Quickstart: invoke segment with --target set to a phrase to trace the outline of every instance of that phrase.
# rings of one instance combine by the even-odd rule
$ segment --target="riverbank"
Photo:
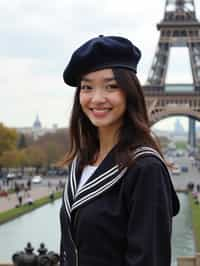
[[[198,203],[197,199],[193,196],[191,192],[188,195],[190,203],[192,215],[192,221],[194,237],[196,249],[196,252],[200,252],[200,217],[200,203]]]
[[[36,199],[31,205],[25,204],[19,207],[17,207],[1,212],[0,213],[0,225],[7,222],[12,220],[22,215],[32,211],[36,209],[61,197],[62,196],[62,192],[59,191],[54,193],[54,197],[53,200],[50,196],[46,196],[39,199]]]

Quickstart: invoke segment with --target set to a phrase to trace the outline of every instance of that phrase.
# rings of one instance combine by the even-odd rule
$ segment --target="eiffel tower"
[[[200,23],[196,16],[194,0],[166,0],[163,20],[157,24],[157,28],[160,32],[159,42],[158,43],[146,84],[143,86],[149,114],[149,117],[152,125],[166,117],[181,115],[189,117],[189,128],[188,141],[191,146],[195,148],[196,144],[195,119],[196,120],[200,121]],[[171,47],[187,47],[189,51],[189,55],[193,82],[192,84],[166,84],[166,78],[169,61],[169,55]]]

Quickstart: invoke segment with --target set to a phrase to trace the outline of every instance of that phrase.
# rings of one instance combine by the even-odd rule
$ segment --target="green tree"
[[[33,146],[31,146],[24,150],[25,151],[25,155],[27,159],[26,163],[28,167],[29,166],[33,166],[38,168],[46,165],[47,159],[46,155],[43,149],[39,147]]]
[[[17,133],[15,129],[12,129],[5,126],[1,123],[0,124],[0,158],[4,152],[9,151],[10,151],[16,148],[17,138]]]
[[[58,160],[60,156],[60,154],[59,145],[57,143],[51,142],[49,144],[45,146],[45,151],[47,158],[47,165],[50,166],[52,164],[56,163]]]
[[[5,151],[0,158],[0,165],[4,167],[13,168],[13,167],[16,168],[20,167],[22,168],[25,164],[26,166],[26,157],[25,152],[21,150],[18,150],[14,149],[16,150]]]

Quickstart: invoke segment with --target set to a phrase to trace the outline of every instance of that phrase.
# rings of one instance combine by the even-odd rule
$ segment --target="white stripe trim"
[[[146,148],[146,147],[142,150],[144,151],[139,151],[139,149],[141,150],[143,148],[140,148],[137,149],[138,151],[135,155],[135,159],[136,158],[144,154],[151,154],[155,156],[161,160],[165,166],[168,173],[170,177],[171,178],[172,178],[171,174],[164,160],[159,153],[155,150],[151,148]]]
[[[72,163],[71,167],[70,176],[70,184],[73,198],[74,198],[75,192],[73,181],[74,172],[75,170],[74,171],[76,163],[76,158],[75,158]]]
[[[146,150],[152,151],[159,154],[158,151],[150,147],[146,146],[143,146],[138,148],[133,152],[136,153],[143,151],[147,151]]]
[[[97,176],[99,177],[89,183],[81,189],[78,192],[75,197],[77,197],[83,192],[90,189],[100,183],[108,178],[112,175],[116,173],[117,171],[118,173],[118,169],[114,169],[113,171],[106,175],[107,172],[110,172],[108,171],[105,173],[99,176]],[[113,166],[112,170],[114,168]],[[90,184],[91,182],[91,186]]]
[[[115,165],[115,166],[111,168],[99,176],[93,180],[92,180],[89,182],[85,184],[84,188],[86,188],[94,183],[96,183],[96,181],[97,181],[106,175],[110,173],[109,172],[115,171],[116,168],[118,168],[118,165]]]
[[[77,157],[75,157],[74,166],[72,176],[73,180],[71,181],[73,181],[74,189],[73,198],[74,198],[76,191],[77,187],[76,176],[76,169],[77,161]]]
[[[68,191],[69,177],[68,178],[66,181],[64,195],[64,202],[67,213],[70,220],[71,220],[71,215],[70,212],[71,212],[70,208],[71,210],[68,197]]]
[[[145,150],[147,151],[142,151],[137,153],[136,155],[135,153],[135,158],[136,158],[144,154],[153,154],[154,155],[164,162],[163,158],[159,155],[161,154],[151,151],[149,151]]]
[[[88,194],[84,197],[77,201],[72,205],[72,210],[73,210],[80,205],[94,197],[100,194],[117,182],[124,174],[128,168],[125,168],[120,172],[121,173],[109,182],[107,183],[103,186],[102,186],[98,189]]]

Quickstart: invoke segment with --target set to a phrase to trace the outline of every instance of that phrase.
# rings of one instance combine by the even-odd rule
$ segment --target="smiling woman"
[[[86,42],[74,52],[71,59],[64,72],[64,80],[66,84],[77,87],[74,100],[70,125],[70,148],[62,164],[68,164],[69,174],[66,183],[60,215],[61,227],[61,266],[103,266],[129,266],[133,265],[144,266],[153,266],[157,265],[170,266],[171,255],[171,239],[172,217],[178,213],[179,207],[179,202],[171,181],[169,173],[158,144],[153,137],[150,130],[147,112],[142,88],[136,75],[138,62],[141,56],[141,51],[127,39],[116,36],[100,36]]]
[[[115,80],[114,75],[111,69],[104,69],[94,72],[90,73],[84,76],[81,82],[80,91],[80,104],[84,113],[89,119],[98,129],[99,131],[106,130],[107,134],[111,134],[117,132],[121,126],[123,117],[126,107],[126,97],[124,92],[118,85]]]

